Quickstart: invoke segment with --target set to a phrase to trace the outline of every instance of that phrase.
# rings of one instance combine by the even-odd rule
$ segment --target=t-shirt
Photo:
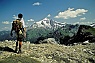
[[[22,17],[20,21],[21,21],[23,25],[23,29],[25,26],[26,28],[24,20]]]

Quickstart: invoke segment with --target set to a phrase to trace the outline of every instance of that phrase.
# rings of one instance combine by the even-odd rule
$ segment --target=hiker
[[[14,20],[12,24],[11,35],[12,36],[13,35],[12,31],[15,31],[17,40],[16,45],[15,52],[21,53],[21,50],[23,38],[26,38],[26,30],[24,21],[23,16],[22,14],[18,14],[18,19]],[[19,44],[19,52],[18,49],[18,42]]]

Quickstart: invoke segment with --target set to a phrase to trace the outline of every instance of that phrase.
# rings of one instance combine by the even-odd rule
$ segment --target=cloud
[[[81,18],[80,17],[80,21],[82,21],[86,19],[85,17]]]
[[[33,19],[29,19],[28,22],[33,22],[34,20]]]
[[[47,17],[51,17],[51,15],[49,13]]]
[[[61,18],[65,19],[74,18],[80,16],[81,16],[87,12],[88,12],[88,10],[82,9],[78,9],[74,10],[74,8],[68,8],[68,10],[61,12],[57,13],[59,14],[53,18]]]
[[[26,24],[29,24],[27,21]]]
[[[1,22],[4,24],[10,24],[9,21],[3,21],[5,22]]]
[[[38,6],[42,4],[38,2],[36,2],[32,4],[34,5],[32,6]]]
[[[2,27],[0,31],[5,31],[3,30],[8,31],[9,31],[11,27],[5,26],[3,27]]]
[[[6,29],[10,27],[4,27]]]
[[[88,22],[90,21],[86,22],[76,22],[72,24],[76,24],[85,25],[89,25],[93,23],[94,22]]]
[[[14,20],[15,19],[17,19],[19,18],[15,15],[13,15]]]

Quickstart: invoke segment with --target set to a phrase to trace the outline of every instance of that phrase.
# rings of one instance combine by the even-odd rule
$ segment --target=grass
[[[89,32],[95,36],[95,28],[90,28],[84,31]]]
[[[95,43],[91,43],[84,45],[80,44],[71,46],[60,45],[56,44],[30,44],[30,48],[28,51],[27,48],[25,50],[26,45],[27,47],[26,43],[23,43],[23,52],[20,56],[20,54],[16,54],[11,52],[7,52],[6,50],[6,52],[2,52],[0,55],[0,63],[95,63]],[[28,54],[30,55],[27,55]]]
[[[41,63],[41,62],[35,59],[28,57],[15,56],[10,56],[10,57],[0,61],[0,63]]]

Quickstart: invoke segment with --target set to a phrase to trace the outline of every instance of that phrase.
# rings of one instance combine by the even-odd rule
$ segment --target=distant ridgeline
[[[0,41],[10,40],[14,40],[17,39],[10,36],[10,31],[0,31]]]
[[[89,42],[95,42],[95,28],[94,28],[90,26],[85,25],[81,25],[75,24],[77,25],[65,24],[67,25],[58,28],[54,30],[55,29],[47,28],[40,27],[34,28],[27,28],[27,38],[24,40],[29,41],[32,43],[39,43],[40,40],[43,40],[49,38],[56,38],[54,39],[58,42],[57,43],[61,44],[65,44],[65,45],[81,42],[85,42],[83,41],[89,40]],[[0,41],[9,40],[14,40],[17,39],[10,36],[10,31],[0,31]]]
[[[75,33],[72,37],[68,36],[66,36],[60,39],[60,43],[63,44],[67,45],[70,44],[82,42],[89,40],[87,41],[91,42],[95,42],[95,28],[94,28],[90,26],[84,25],[80,25],[78,28],[77,33]]]

